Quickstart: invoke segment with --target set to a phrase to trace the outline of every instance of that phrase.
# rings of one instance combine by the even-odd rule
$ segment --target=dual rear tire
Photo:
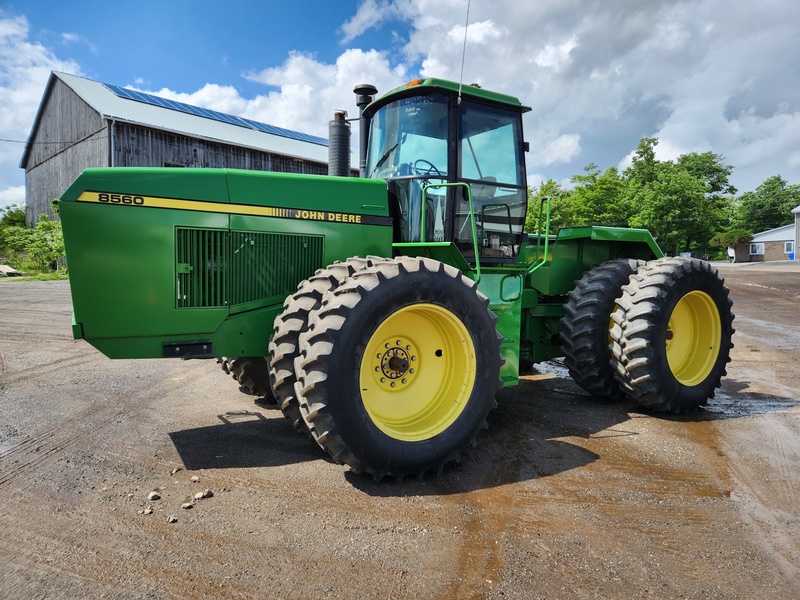
[[[645,263],[627,260],[604,262],[586,273],[569,296],[562,322],[562,333],[565,362],[576,382],[594,396],[609,398],[626,397],[652,410],[680,413],[705,405],[720,385],[730,358],[734,317],[728,291],[717,271],[705,261],[675,257],[659,259]]]

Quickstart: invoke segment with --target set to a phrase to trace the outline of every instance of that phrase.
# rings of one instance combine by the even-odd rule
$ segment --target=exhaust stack
[[[378,89],[373,85],[369,84],[360,84],[353,89],[356,96],[356,104],[359,109],[360,118],[359,119],[359,176],[363,178],[367,177],[366,170],[366,163],[369,121],[364,115],[364,110],[374,99]]]

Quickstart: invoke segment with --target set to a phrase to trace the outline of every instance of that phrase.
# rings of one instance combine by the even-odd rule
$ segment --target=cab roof
[[[415,79],[384,94],[372,103],[368,108],[373,110],[396,98],[440,91],[452,96],[459,93],[464,97],[494,104],[501,104],[511,108],[515,108],[521,112],[527,112],[532,109],[524,105],[516,97],[487,90],[480,87],[476,84],[464,85],[457,82],[435,78],[428,78],[424,79]]]

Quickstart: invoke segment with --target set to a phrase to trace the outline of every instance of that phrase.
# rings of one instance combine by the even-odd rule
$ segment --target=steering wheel
[[[436,175],[437,176],[442,177],[443,175],[439,169],[431,162],[425,159],[417,159],[413,165],[413,169],[417,175],[428,176]],[[417,166],[421,164],[421,167]]]

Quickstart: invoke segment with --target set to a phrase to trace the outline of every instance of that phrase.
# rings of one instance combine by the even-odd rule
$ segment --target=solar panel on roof
[[[252,120],[223,113],[209,109],[198,107],[149,94],[109,84],[102,84],[119,97],[177,111],[242,127],[253,129],[274,135],[325,146],[329,145],[326,139],[278,127]]]

